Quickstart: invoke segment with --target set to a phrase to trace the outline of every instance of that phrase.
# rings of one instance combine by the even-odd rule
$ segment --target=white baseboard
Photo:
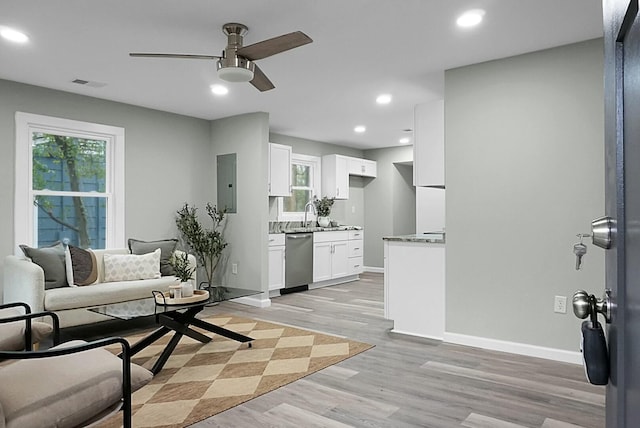
[[[264,298],[248,296],[249,297],[242,297],[230,300],[233,302],[255,307],[262,308],[271,307],[271,299],[268,298],[264,299]]]
[[[550,348],[514,342],[511,342],[488,338],[445,332],[444,337],[445,342],[491,350],[542,358],[556,361],[582,365],[582,355],[580,352],[568,351],[554,348]]]
[[[364,272],[380,273],[384,273],[384,268],[376,267],[372,267],[364,266],[363,271],[364,269]]]
[[[390,332],[405,335],[407,336],[411,336],[423,338],[434,340],[442,341],[443,339],[442,337],[438,337],[426,335],[417,334],[417,333],[401,331],[394,328],[390,330]]]

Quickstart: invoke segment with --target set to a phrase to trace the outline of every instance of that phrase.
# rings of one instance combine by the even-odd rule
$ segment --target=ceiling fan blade
[[[250,83],[257,89],[262,92],[270,90],[276,88],[273,84],[262,71],[254,62],[254,76]]]
[[[237,55],[241,56],[252,61],[258,60],[298,47],[312,42],[313,40],[301,31],[297,31],[269,39],[237,49]]]
[[[222,58],[220,56],[206,55],[184,54],[176,54],[154,53],[128,53],[132,57],[136,57],[159,58],[166,58],[189,59],[196,59],[217,60]]]

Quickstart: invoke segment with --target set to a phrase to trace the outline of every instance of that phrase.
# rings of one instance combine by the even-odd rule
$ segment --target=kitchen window
[[[18,112],[16,116],[16,184],[14,225],[16,244],[26,244],[34,246],[46,246],[58,241],[67,240],[71,244],[85,248],[106,248],[124,245],[124,129],[115,127]]]
[[[320,194],[321,160],[319,157],[304,155],[293,153],[291,164],[291,183],[292,195],[289,197],[282,197],[278,198],[278,221],[304,221],[304,208],[307,202],[313,199],[313,197]],[[308,220],[316,219],[311,212],[308,216]]]

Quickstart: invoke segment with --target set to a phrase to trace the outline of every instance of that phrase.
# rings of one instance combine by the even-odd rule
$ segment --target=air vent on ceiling
[[[75,79],[71,81],[72,83],[86,86],[90,87],[97,88],[103,87],[107,85],[106,83],[91,81],[75,78],[77,79]]]

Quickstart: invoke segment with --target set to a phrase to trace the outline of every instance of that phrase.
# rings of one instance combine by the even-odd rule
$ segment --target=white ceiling
[[[405,129],[413,128],[413,105],[443,96],[443,70],[602,36],[601,0],[182,0],[1,0],[0,5],[0,26],[11,26],[29,34],[30,42],[22,46],[0,39],[0,78],[212,120],[257,110],[269,112],[271,132],[362,149],[396,146]],[[128,57],[130,51],[206,54],[219,55],[227,42],[220,28],[227,22],[241,22],[249,27],[245,45],[300,29],[310,36],[314,43],[256,62],[277,88],[262,94],[247,83],[228,84],[231,92],[222,98],[211,95],[210,84],[222,83],[215,74],[215,61],[135,58]],[[472,7],[487,10],[483,24],[473,29],[461,30],[454,25],[457,15]],[[376,105],[375,98],[381,93],[392,93],[393,101],[385,106]],[[102,87],[88,87],[70,83],[76,78],[107,84]],[[368,126],[365,134],[354,134],[353,127],[360,124]]]

